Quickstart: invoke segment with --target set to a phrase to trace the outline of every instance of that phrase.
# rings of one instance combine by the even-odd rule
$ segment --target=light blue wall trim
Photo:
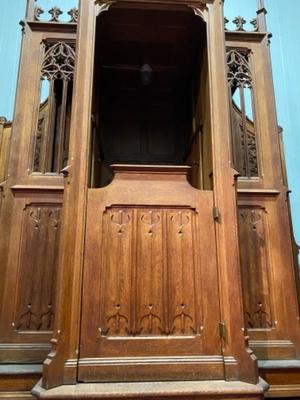
[[[300,0],[265,0],[268,11],[268,26],[273,35],[271,50],[273,62],[274,80],[279,123],[284,129],[284,138],[289,184],[292,191],[291,195],[293,220],[296,239],[300,244],[300,187],[299,183],[300,163],[300,78],[299,72],[300,60]],[[0,25],[0,114],[12,119],[13,113],[21,38],[21,30],[17,23],[24,17],[26,0],[5,1],[1,4]],[[248,21],[256,16],[257,0],[225,0],[225,15],[231,20],[238,15],[243,15]],[[58,5],[66,11],[76,5],[77,0],[37,0],[46,11],[54,5]],[[67,19],[68,15],[64,14],[61,19]],[[41,18],[48,17],[44,13]]]
[[[12,119],[14,104],[16,87],[20,53],[21,37],[21,28],[18,24],[20,20],[24,17],[26,5],[24,1],[3,1],[1,5],[0,22],[0,115],[5,116],[9,119]]]

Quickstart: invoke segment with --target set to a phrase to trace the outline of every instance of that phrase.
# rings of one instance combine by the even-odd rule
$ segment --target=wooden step
[[[260,375],[270,386],[269,390],[266,392],[265,397],[268,398],[300,398],[300,360],[260,360],[258,362]]]
[[[43,389],[40,380],[31,392],[36,396],[42,399],[56,400],[63,399],[112,399],[116,400],[137,399],[156,399],[154,400],[167,399],[185,400],[192,399],[225,399],[229,400],[234,399],[236,400],[241,399],[263,399],[265,390],[267,389],[267,384],[262,380],[256,385],[254,385],[238,381],[230,382],[219,380],[215,381],[194,381],[154,382],[122,383],[81,383],[74,385],[67,385],[61,386],[48,390]]]
[[[41,377],[42,371],[42,364],[0,364],[0,400],[21,400],[34,399],[34,397],[31,393],[32,389],[36,383]]]

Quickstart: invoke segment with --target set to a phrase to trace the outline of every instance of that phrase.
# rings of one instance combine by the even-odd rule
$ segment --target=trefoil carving
[[[48,79],[49,81],[53,80],[60,79],[68,81],[73,79],[74,72],[75,66],[75,45],[69,43],[63,42],[59,42],[54,44],[46,44],[46,50],[44,58],[42,65],[41,72],[42,79]]]

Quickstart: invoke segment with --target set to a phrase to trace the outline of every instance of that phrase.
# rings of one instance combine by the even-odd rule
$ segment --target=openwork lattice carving
[[[61,17],[64,13],[64,12],[70,16],[70,21],[66,21],[69,23],[77,23],[79,18],[79,12],[78,8],[74,7],[67,12],[58,7],[55,6],[48,10],[48,14],[50,14],[50,18],[48,17],[42,18],[44,23],[45,21],[50,22],[57,23],[66,22],[62,20]],[[46,13],[45,12],[44,10],[41,6],[37,5],[34,9],[33,16],[33,20],[38,22],[41,21],[41,15]]]
[[[33,171],[44,173],[50,172],[59,173],[66,164],[68,157],[68,145],[71,110],[72,88],[75,65],[75,43],[61,42],[54,43],[49,41],[44,43],[44,56],[41,67],[41,76],[40,101],[39,114],[37,119],[35,148],[33,158]]]
[[[259,174],[257,151],[257,145],[255,127],[253,115],[252,92],[253,94],[253,80],[250,62],[250,52],[246,49],[242,50],[238,49],[229,49],[227,53],[228,77],[228,82],[232,99],[232,124],[233,150],[235,167],[241,175],[249,178],[258,176]]]
[[[75,66],[75,45],[63,42],[59,42],[54,44],[46,44],[46,51],[43,62],[41,70],[41,74],[43,79],[53,80],[60,79],[65,80],[69,80],[73,79],[74,70]]]
[[[228,79],[230,87],[247,87],[252,88],[252,76],[250,67],[249,62],[249,51],[243,51],[232,49],[227,52]]]
[[[248,21],[241,16],[236,16],[232,21],[225,17],[224,20],[225,30],[228,31],[227,24],[231,22],[235,25],[236,28],[229,31],[238,32],[258,32],[259,30],[258,20],[259,19],[255,18],[250,21],[250,23],[253,27],[252,31],[248,29],[247,30],[246,25]]]

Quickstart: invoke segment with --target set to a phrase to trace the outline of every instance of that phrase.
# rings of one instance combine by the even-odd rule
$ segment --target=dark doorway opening
[[[206,26],[202,20],[194,15],[193,11],[187,7],[174,9],[166,8],[155,8],[146,5],[142,8],[132,8],[129,4],[121,7],[113,6],[106,12],[102,12],[97,19],[94,80],[93,117],[93,135],[91,177],[91,187],[101,187],[107,185],[112,177],[109,166],[115,163],[122,164],[179,165],[191,164],[191,154],[195,132],[201,130],[199,121],[195,121],[198,107],[201,82],[201,73],[206,52]]]

